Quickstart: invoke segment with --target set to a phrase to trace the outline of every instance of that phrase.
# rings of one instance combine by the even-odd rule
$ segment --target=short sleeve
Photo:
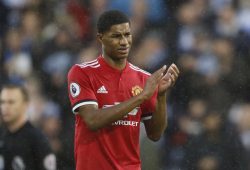
[[[69,98],[70,100],[73,113],[77,113],[80,106],[82,106],[88,104],[93,104],[98,105],[97,102],[96,97],[91,86],[89,75],[88,76],[86,72],[84,69],[77,65],[74,65],[70,70],[68,74],[68,90]]]
[[[152,118],[152,115],[154,111],[155,113],[156,103],[157,98],[158,90],[156,90],[153,95],[150,99],[141,104],[142,114],[141,119],[143,120],[147,120]]]

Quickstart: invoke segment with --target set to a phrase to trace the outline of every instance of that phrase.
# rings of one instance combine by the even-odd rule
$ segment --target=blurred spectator
[[[23,12],[23,13],[21,21],[21,27],[20,27],[22,35],[22,45],[24,49],[25,50],[30,53],[33,47],[37,45],[37,43],[40,43],[41,41],[41,37],[42,23],[42,19],[38,12],[34,10],[27,10]]]
[[[239,136],[231,129],[227,129],[223,124],[223,119],[221,114],[216,111],[211,111],[205,115],[203,120],[204,128],[204,133],[201,135],[194,138],[190,139],[186,148],[186,154],[184,159],[184,169],[201,170],[231,170],[240,169],[245,170],[247,169],[246,165],[245,154]]]
[[[187,113],[182,113],[182,115],[177,117],[178,118],[177,120],[173,119],[170,119],[169,122],[172,122],[171,125],[174,124],[175,128],[171,127],[166,131],[168,132],[165,139],[165,144],[164,142],[163,148],[166,148],[165,154],[163,155],[164,159],[162,159],[164,169],[173,170],[177,169],[181,169],[185,167],[182,163],[183,162],[185,158],[184,157],[186,153],[186,151],[184,147],[187,143],[189,139],[195,137],[200,136],[203,132],[203,125],[201,121],[206,113],[207,111],[207,107],[208,103],[201,98],[192,98],[188,104],[187,109]]]
[[[30,76],[33,68],[31,55],[25,51],[22,46],[22,39],[20,30],[16,29],[9,29],[6,35],[5,40],[5,44],[3,54],[4,70],[6,73],[9,81],[15,82],[19,83],[23,81],[29,76]]]
[[[194,44],[195,40],[195,35],[201,25],[201,15],[200,10],[197,10],[195,5],[191,2],[187,2],[180,6],[179,10],[178,8],[177,17],[179,26],[178,28],[179,32],[178,45],[180,51],[192,51],[194,47],[195,48]]]
[[[235,37],[237,34],[239,30],[239,24],[237,22],[236,17],[236,12],[232,5],[228,4],[224,6],[219,10],[217,20],[215,26],[216,33],[222,36]]]
[[[246,152],[246,159],[249,160],[250,156],[250,104],[248,103],[238,103],[231,107],[229,114],[229,119],[231,123],[233,123],[236,128],[236,131],[239,133],[240,139]],[[250,169],[250,164],[248,161],[247,168],[248,169]]]
[[[69,15],[73,18],[78,27],[77,33],[79,38],[82,39],[87,38],[88,35],[90,31],[91,31],[89,27],[90,27],[89,16],[89,12],[84,3],[85,2],[83,2],[79,0],[70,0],[67,5],[67,11]]]
[[[132,58],[131,59],[133,63],[141,68],[151,71],[156,70],[161,64],[166,62],[167,60],[167,50],[164,45],[163,39],[164,33],[159,31],[160,32],[148,32],[147,35],[144,36],[144,38],[140,44],[134,51],[134,54],[131,55]]]

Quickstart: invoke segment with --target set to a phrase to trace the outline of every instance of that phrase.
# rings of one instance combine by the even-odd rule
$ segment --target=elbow
[[[94,132],[99,130],[100,129],[96,126],[88,126],[89,129]]]
[[[95,132],[93,131],[98,131],[99,129],[104,127],[104,125],[105,125],[103,121],[101,121],[99,117],[93,116],[84,116],[86,117],[82,117],[82,119],[85,124],[89,130]]]
[[[89,130],[94,131],[98,131],[101,127],[101,122],[99,117],[95,116],[96,114],[95,112],[91,112],[83,111],[80,110],[79,114],[81,118],[81,119]]]
[[[163,133],[161,132],[157,132],[159,133],[155,133],[149,134],[147,135],[150,140],[154,142],[155,142],[159,141]]]
[[[164,133],[164,132],[167,127],[167,123],[166,123],[163,128],[156,133],[150,134],[149,133],[148,137],[151,141],[155,142],[159,141],[161,137]]]
[[[148,137],[151,141],[156,142],[160,140],[161,136],[162,135],[156,135],[152,136],[154,135],[149,135]]]
[[[89,129],[92,131],[98,131],[100,127],[97,122],[93,120],[88,120],[90,121],[85,121],[88,128]]]

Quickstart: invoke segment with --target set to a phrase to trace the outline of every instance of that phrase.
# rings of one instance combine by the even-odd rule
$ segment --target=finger
[[[152,74],[152,77],[153,75],[156,79],[160,79],[164,76],[164,72],[165,72],[167,67],[166,66],[165,64],[164,66],[159,69]]]
[[[180,72],[177,66],[173,63],[172,65],[171,63],[171,66],[175,71],[176,72],[179,74]]]
[[[162,68],[162,71],[161,76],[163,77],[165,72],[167,72],[167,66],[165,64]]]
[[[165,65],[163,66],[159,69],[161,74],[163,75],[164,71],[165,72],[167,68],[167,66]]]
[[[179,75],[179,73],[172,67],[169,68],[167,73],[171,75],[173,75],[177,78]]]
[[[177,66],[173,63],[174,64],[170,64],[172,65],[168,68],[168,72],[170,70],[174,70],[174,72],[177,72],[175,73],[180,74],[180,71]]]
[[[176,79],[174,75],[170,75],[170,79],[169,80],[171,84],[171,86],[175,86],[174,85],[176,81]]]
[[[169,72],[165,74],[164,77],[166,80],[167,78],[169,82],[171,79],[171,82],[176,82],[177,78],[178,78],[178,74],[173,70],[172,72],[168,71]]]

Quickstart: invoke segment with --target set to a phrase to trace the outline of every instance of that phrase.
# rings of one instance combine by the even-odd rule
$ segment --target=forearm
[[[157,101],[155,113],[153,113],[148,130],[149,130],[148,135],[149,138],[155,141],[159,140],[160,138],[167,126],[167,122],[166,117],[167,117],[166,106],[166,95],[162,95],[157,97]]]
[[[146,100],[145,96],[144,96],[140,94],[140,95],[133,97],[128,100],[116,105],[109,107],[100,109],[90,110],[85,110],[87,109],[82,110],[80,109],[79,113],[85,121],[88,126],[91,130],[97,130],[113,122],[123,118],[126,115],[131,111],[142,103]],[[89,112],[89,114],[85,114],[82,112]]]

